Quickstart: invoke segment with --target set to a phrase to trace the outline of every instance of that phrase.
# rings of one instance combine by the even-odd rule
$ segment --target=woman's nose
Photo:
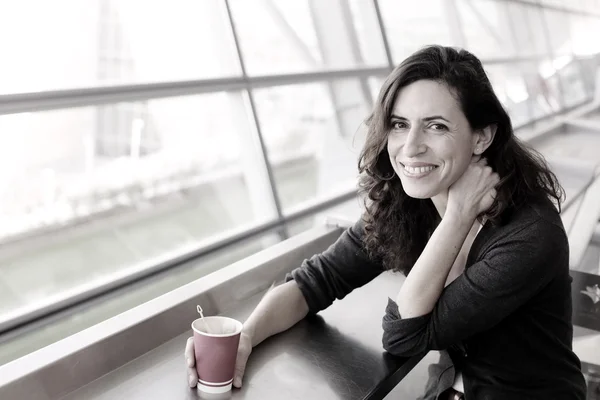
[[[422,134],[419,129],[413,127],[409,132],[406,138],[403,148],[404,155],[409,158],[416,156],[425,152],[427,148],[423,142]]]

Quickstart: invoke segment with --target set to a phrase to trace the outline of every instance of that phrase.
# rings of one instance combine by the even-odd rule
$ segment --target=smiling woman
[[[408,273],[427,242],[440,218],[439,210],[445,206],[447,190],[464,172],[474,158],[482,157],[501,178],[494,204],[480,216],[499,224],[502,217],[507,218],[505,211],[531,201],[538,201],[551,198],[559,205],[563,195],[562,189],[541,155],[521,142],[514,135],[510,118],[496,96],[480,61],[468,51],[438,46],[429,46],[411,55],[388,76],[381,89],[372,114],[368,119],[369,133],[359,161],[361,176],[360,184],[367,201],[365,244],[373,256],[377,255],[388,268]],[[399,208],[407,211],[403,213],[396,213]],[[432,198],[431,202],[418,200]]]
[[[274,334],[287,329],[310,313],[317,313],[389,269],[407,275],[394,300],[390,299],[383,320],[383,348],[393,355],[407,357],[438,349],[448,356],[440,359],[442,373],[432,372],[423,399],[585,399],[585,384],[580,361],[572,350],[571,290],[568,241],[559,213],[563,191],[542,157],[515,138],[510,118],[495,94],[480,61],[468,51],[430,45],[407,58],[386,78],[367,124],[369,129],[359,162],[360,183],[365,199],[365,214],[327,250],[307,260],[287,277],[287,282],[267,294],[247,321],[242,334],[249,349]],[[235,386],[239,387],[249,353],[242,348],[238,354]],[[192,386],[197,379],[190,368]]]
[[[471,157],[477,150],[488,146],[496,130],[490,128],[473,133],[459,105],[445,84],[429,80],[421,80],[408,85],[399,93],[391,120],[392,127],[388,140],[387,148],[392,167],[401,180],[404,189],[411,198],[431,198],[458,179],[471,161]]]

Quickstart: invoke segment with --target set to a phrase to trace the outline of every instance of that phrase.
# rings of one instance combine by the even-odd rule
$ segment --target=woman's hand
[[[498,174],[494,173],[488,165],[486,160],[477,156],[473,156],[471,163],[463,174],[454,184],[450,186],[448,193],[448,201],[446,211],[466,220],[472,221],[480,214],[488,210],[492,205],[497,193],[495,187],[500,180]]]
[[[241,388],[242,384],[242,381],[248,359],[252,350],[252,342],[250,337],[242,331],[238,348],[233,384],[236,388]],[[198,377],[195,365],[195,358],[193,337],[189,337],[187,341],[185,351],[185,356],[188,375],[188,382],[190,387],[196,387],[198,381]]]

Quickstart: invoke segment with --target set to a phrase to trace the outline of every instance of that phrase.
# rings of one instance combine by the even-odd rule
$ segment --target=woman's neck
[[[445,191],[431,198],[432,201],[441,219],[444,215],[446,210],[448,198],[448,194],[447,191]]]

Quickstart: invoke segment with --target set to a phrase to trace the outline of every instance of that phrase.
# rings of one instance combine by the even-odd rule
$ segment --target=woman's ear
[[[474,149],[473,153],[476,155],[480,155],[490,146],[493,141],[495,134],[497,130],[497,124],[492,124],[478,131],[475,135],[476,139],[474,145]]]

